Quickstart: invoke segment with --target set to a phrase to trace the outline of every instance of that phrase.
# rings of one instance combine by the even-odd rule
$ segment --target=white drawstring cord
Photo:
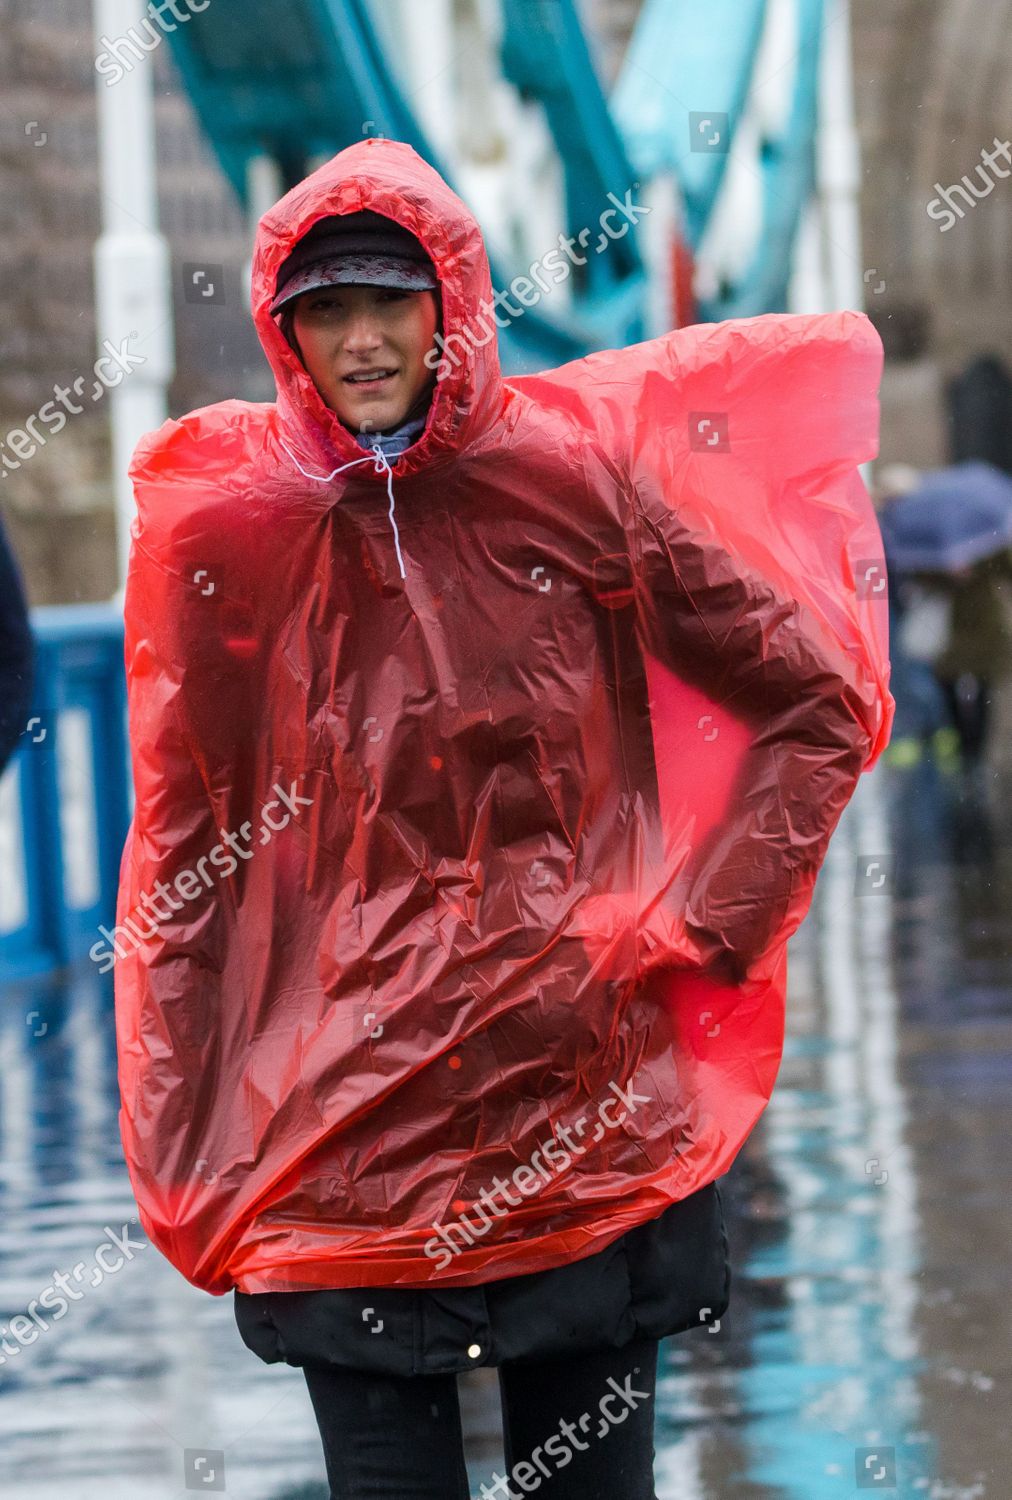
[[[394,537],[395,546],[401,577],[406,577],[406,573],[400,546],[398,529],[394,513],[395,500],[394,495],[392,469],[385,454],[379,445],[375,445],[371,450],[376,456],[376,468],[378,473],[386,472],[388,493],[390,502],[389,515]]]
[[[305,470],[280,436],[278,441],[303,475],[317,482],[325,483],[330,481],[338,474],[361,463],[373,463],[377,473],[386,473],[390,506],[388,514],[393,530],[396,553],[401,577],[407,577],[400,546],[399,533],[394,513],[395,502],[392,469],[381,447],[377,444],[370,449],[371,456],[356,460],[335,469],[328,476],[318,476]]]

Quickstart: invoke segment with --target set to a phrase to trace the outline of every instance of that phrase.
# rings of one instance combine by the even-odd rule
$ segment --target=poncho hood
[[[222,402],[169,421],[139,443],[130,468],[137,504],[125,602],[125,653],[136,808],[123,857],[114,956],[122,1140],[144,1230],[184,1276],[213,1294],[379,1285],[468,1285],[550,1268],[593,1253],[726,1171],[770,1098],[783,1046],[786,940],[805,914],[828,840],[861,772],[884,746],[890,719],[881,539],[857,466],[875,455],[881,344],[863,316],[769,317],[688,329],[531,376],[503,379],[481,304],[491,296],[487,258],[474,217],[407,145],[373,140],[340,153],[263,216],[255,245],[252,312],[278,387],[276,403]],[[384,470],[327,409],[267,310],[281,259],[318,217],[365,208],[389,214],[419,238],[439,271],[449,359],[420,441]]]
[[[326,405],[270,312],[279,268],[298,240],[321,218],[369,210],[386,215],[411,232],[424,247],[437,270],[445,331],[475,330],[468,360],[446,360],[424,435],[394,471],[399,478],[450,458],[500,416],[506,399],[495,337],[482,341],[492,297],[489,263],[479,225],[447,183],[405,143],[372,138],[344,150],[291,190],[258,222],[252,265],[252,310],[257,331],[277,383],[277,411],[284,430],[300,440],[299,455],[332,469],[362,456],[353,436]]]

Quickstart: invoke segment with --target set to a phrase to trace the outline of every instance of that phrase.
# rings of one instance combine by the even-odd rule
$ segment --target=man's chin
[[[339,406],[333,407],[344,425],[357,432],[386,431],[400,425],[404,420],[407,408],[402,401],[395,405],[387,403],[381,405],[377,403],[350,406],[343,401]]]

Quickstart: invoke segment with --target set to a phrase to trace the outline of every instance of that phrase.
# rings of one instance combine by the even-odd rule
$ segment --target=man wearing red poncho
[[[226,401],[168,422],[140,443],[131,466],[138,510],[125,600],[136,813],[121,868],[116,995],[124,1147],[144,1229],[190,1282],[218,1295],[233,1289],[242,1337],[262,1357],[305,1367],[335,1495],[466,1496],[455,1374],[488,1363],[501,1372],[508,1464],[539,1475],[544,1495],[649,1497],[657,1340],[720,1315],[730,1280],[716,1178],[728,1169],[769,1098],[782,1052],[786,940],[804,915],[830,833],[890,725],[884,610],[860,586],[882,549],[857,466],[875,454],[880,343],[863,316],[769,317],[687,329],[534,376],[503,378],[488,320],[492,284],[478,224],[445,182],[406,145],[380,139],[348,148],[294,188],[260,220],[253,263],[253,316],[279,392],[275,404]]]

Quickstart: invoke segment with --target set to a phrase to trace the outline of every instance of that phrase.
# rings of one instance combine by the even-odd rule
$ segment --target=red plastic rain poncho
[[[287,194],[259,223],[253,267],[253,315],[278,385],[277,405],[230,400],[169,421],[139,444],[131,469],[138,508],[126,595],[126,653],[136,812],[122,863],[116,993],[122,1138],[144,1230],[189,1280],[215,1294],[395,1284],[466,1285],[548,1268],[588,1255],[726,1171],[770,1097],[783,1046],[785,942],[804,914],[828,839],[860,773],[884,744],[889,719],[884,605],[856,585],[880,560],[879,534],[856,465],[875,453],[880,342],[863,316],[778,317],[692,328],[534,376],[504,380],[481,304],[492,292],[478,224],[435,172],[404,144],[371,140],[344,151]],[[328,410],[268,311],[280,261],[319,217],[375,209],[412,230],[438,266],[449,349],[425,434],[386,474]]]

